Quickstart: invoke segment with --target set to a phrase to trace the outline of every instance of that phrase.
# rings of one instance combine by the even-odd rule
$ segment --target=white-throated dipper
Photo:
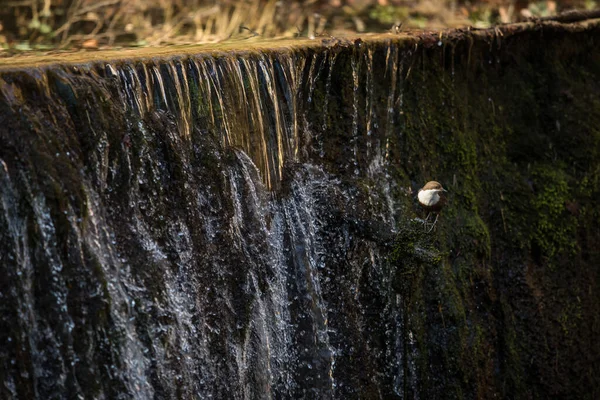
[[[425,222],[427,223],[432,212],[436,214],[436,218],[432,225],[431,230],[435,225],[439,216],[439,213],[446,203],[447,201],[445,194],[447,192],[438,181],[429,181],[419,190],[417,196],[419,203],[424,210],[428,212]]]

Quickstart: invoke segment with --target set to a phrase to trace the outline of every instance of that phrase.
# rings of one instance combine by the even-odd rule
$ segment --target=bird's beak
[[[440,191],[447,192],[447,190],[442,188],[441,190],[440,188]]]

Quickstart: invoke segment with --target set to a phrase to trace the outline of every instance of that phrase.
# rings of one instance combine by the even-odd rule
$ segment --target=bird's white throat
[[[418,199],[420,203],[426,206],[432,206],[438,203],[440,199],[439,195],[437,190],[431,189],[427,189],[429,190],[423,190],[419,191],[418,195]]]

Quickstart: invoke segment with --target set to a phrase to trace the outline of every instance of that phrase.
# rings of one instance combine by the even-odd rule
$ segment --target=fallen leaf
[[[98,47],[98,43],[97,39],[92,39],[94,38],[86,40],[82,43],[82,48],[87,49],[97,49]]]

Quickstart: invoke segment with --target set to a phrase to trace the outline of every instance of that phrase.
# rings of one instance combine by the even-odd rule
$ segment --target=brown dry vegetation
[[[574,8],[585,9],[595,8],[598,2],[591,0],[534,1],[522,0],[480,0],[468,1],[446,0],[309,0],[302,1],[282,0],[80,0],[3,0],[4,6],[0,8],[0,50],[16,51],[79,48],[91,49],[120,46],[152,46],[185,43],[217,42],[232,38],[269,37],[311,37],[341,34],[345,32],[381,32],[396,27],[409,28],[435,28],[464,26],[487,27],[493,24],[513,22],[530,18],[549,16],[561,11]]]

